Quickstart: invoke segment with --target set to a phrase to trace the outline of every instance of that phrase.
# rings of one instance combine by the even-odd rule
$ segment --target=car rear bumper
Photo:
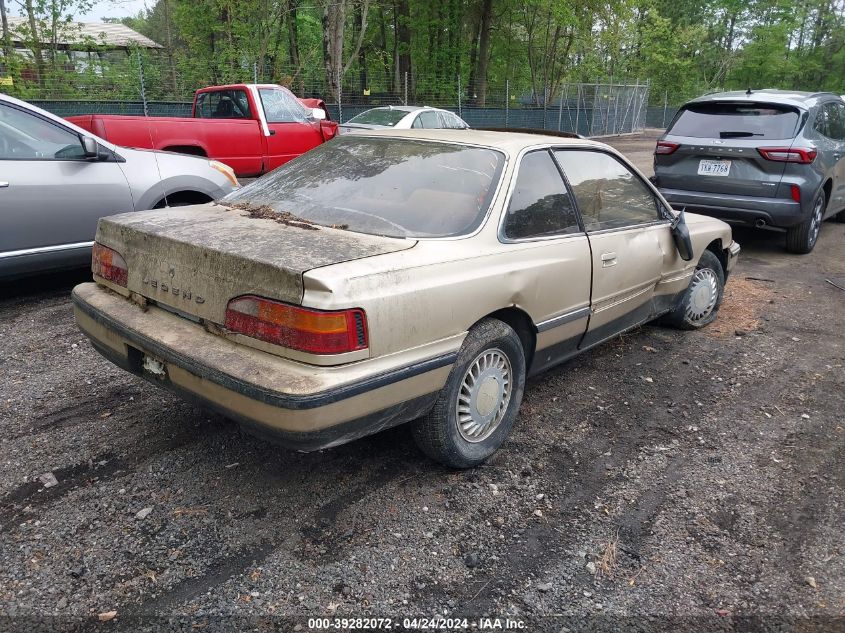
[[[414,419],[429,410],[446,381],[461,341],[452,338],[427,347],[427,356],[399,364],[374,359],[332,368],[315,367],[249,348],[207,331],[199,324],[151,305],[144,310],[137,304],[93,283],[77,285],[72,294],[76,323],[100,353],[121,368],[236,419],[255,434],[297,450],[315,450],[341,444]]]
[[[687,211],[719,218],[727,221],[747,224],[752,226],[764,224],[776,227],[786,228],[801,223],[806,217],[801,204],[790,199],[755,197],[661,188],[660,192],[669,203],[676,209],[685,207]]]

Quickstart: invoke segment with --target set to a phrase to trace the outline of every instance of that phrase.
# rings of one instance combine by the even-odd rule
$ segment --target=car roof
[[[785,105],[789,105],[804,109],[811,107],[821,98],[826,97],[839,98],[836,94],[825,92],[814,92],[792,91],[772,89],[764,89],[760,90],[732,91],[707,94],[687,102],[688,104],[699,103],[713,103],[722,101],[758,103],[762,102]]]
[[[404,130],[389,129],[385,130],[372,130],[355,136],[406,138],[410,139],[457,143],[487,147],[502,150],[510,154],[515,154],[525,148],[543,145],[593,147],[605,149],[608,147],[601,143],[585,139],[564,138],[556,136],[531,133],[489,131],[470,129],[414,129]]]
[[[386,106],[378,106],[371,108],[365,111],[380,110],[393,110],[410,113],[425,109],[435,109],[428,106],[402,105],[388,105]]]

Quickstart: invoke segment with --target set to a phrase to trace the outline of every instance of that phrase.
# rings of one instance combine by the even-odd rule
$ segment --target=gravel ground
[[[718,321],[699,333],[644,326],[529,382],[513,436],[487,465],[467,472],[451,472],[423,458],[403,427],[319,454],[295,454],[241,434],[236,425],[119,371],[98,355],[74,326],[68,294],[83,272],[0,286],[0,617],[0,630],[308,630],[308,617],[383,617],[466,617],[470,627],[484,628],[484,616],[522,624],[523,630],[845,630],[845,293],[824,280],[845,285],[845,225],[825,223],[817,249],[808,256],[787,255],[780,234],[737,230],[743,251]],[[619,141],[645,169],[653,137]]]

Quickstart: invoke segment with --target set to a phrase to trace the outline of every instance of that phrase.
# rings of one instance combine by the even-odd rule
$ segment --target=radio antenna
[[[152,130],[152,122],[146,121],[146,126],[150,141],[150,148],[153,153],[160,185],[162,189],[165,208],[169,206],[169,202],[167,198],[167,192],[163,182],[162,174],[158,157],[158,152],[154,142]],[[149,115],[145,91],[145,85],[143,63],[139,47],[136,51],[139,68],[140,89],[143,105],[144,117],[148,119]]]

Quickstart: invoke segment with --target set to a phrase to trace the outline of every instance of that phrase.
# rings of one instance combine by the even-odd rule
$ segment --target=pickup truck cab
[[[195,94],[191,117],[153,117],[94,114],[68,117],[69,121],[113,143],[129,147],[154,149],[208,157],[227,164],[241,177],[256,176],[266,173],[335,136],[338,123],[326,120],[325,109],[308,107],[287,89],[276,84],[234,84],[200,89]]]

